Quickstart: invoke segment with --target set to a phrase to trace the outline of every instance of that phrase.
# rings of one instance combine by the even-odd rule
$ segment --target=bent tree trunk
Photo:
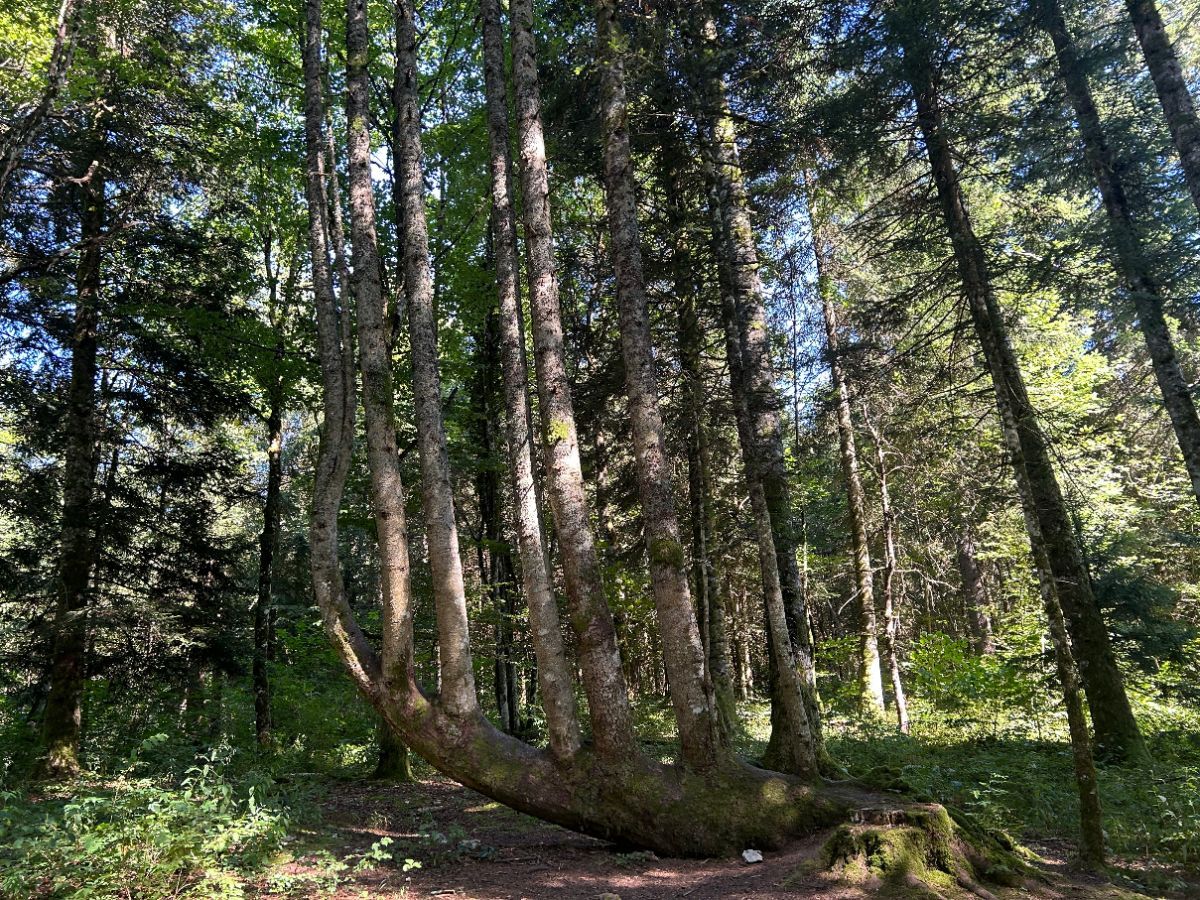
[[[1162,106],[1167,123],[1180,159],[1186,182],[1194,203],[1200,213],[1200,121],[1177,55],[1168,35],[1155,0],[1126,0],[1126,5]]]
[[[1059,603],[1064,612],[1091,712],[1098,746],[1105,752],[1128,758],[1143,758],[1146,750],[1132,712],[1106,626],[1097,603],[1052,462],[1049,447],[1031,402],[991,283],[986,256],[969,218],[951,144],[944,130],[939,96],[925,56],[906,46],[906,62],[921,131],[948,232],[978,340],[993,381],[998,407],[1007,408],[1013,427],[1002,429],[1017,480],[1027,482],[1022,496],[1039,528],[1028,534],[1034,553],[1044,552],[1053,571]]]
[[[882,715],[885,706],[882,682],[872,567],[867,530],[864,491],[860,475],[849,388],[842,363],[837,321],[832,298],[833,286],[824,247],[819,246],[819,239],[814,236],[814,244],[819,273],[818,285],[826,334],[826,346],[835,398],[836,419],[843,475],[846,483],[847,502],[850,525],[858,611],[859,669],[860,682],[859,701],[865,712]]]
[[[840,833],[835,849],[845,853],[847,835],[857,840],[874,823],[904,822],[910,836],[905,857],[970,878],[975,874],[949,819],[941,808],[912,804],[743,765],[726,752],[713,753],[687,729],[702,726],[705,709],[676,713],[686,750],[682,763],[666,766],[642,752],[631,731],[613,730],[626,708],[618,707],[616,720],[602,704],[625,701],[619,655],[602,652],[611,633],[611,615],[602,592],[588,596],[572,610],[581,649],[580,659],[596,741],[564,756],[530,746],[492,726],[474,701],[473,685],[453,682],[472,664],[467,636],[441,627],[442,648],[449,658],[444,690],[433,695],[418,685],[411,663],[388,675],[388,666],[357,625],[343,593],[337,554],[337,508],[343,491],[351,442],[353,393],[345,378],[348,343],[338,340],[336,305],[329,281],[319,183],[321,158],[313,143],[318,131],[307,114],[310,226],[325,411],[315,484],[311,542],[314,588],[331,641],[360,691],[411,748],[452,778],[514,808],[593,835],[633,843],[669,854],[704,855],[734,853],[748,846],[774,847],[787,838],[850,819],[868,824]],[[404,0],[397,46],[405,69],[402,113],[405,141],[406,284],[410,308],[425,307],[428,318],[411,327],[414,354],[435,355],[427,243],[421,194],[413,8]],[[426,450],[445,452],[445,437],[440,425],[436,379],[416,377],[417,417]],[[319,107],[320,0],[309,0],[305,65],[306,113]],[[434,581],[434,600],[443,623],[463,622],[461,568],[445,567]],[[434,497],[446,472],[437,461],[422,466],[430,522],[438,526],[446,498]],[[384,617],[384,645],[403,646],[411,639],[410,620]],[[662,626],[679,613],[663,608],[659,624],[665,640],[683,644],[667,652],[686,659],[692,635],[678,635]],[[365,11],[350,0],[349,35],[365,32]],[[619,684],[622,694],[614,699],[596,687]],[[608,621],[608,633],[588,633],[588,628]],[[535,302],[534,323],[546,333]],[[784,629],[780,604],[772,617]],[[768,539],[762,549],[775,553]]]
[[[1107,218],[1110,239],[1115,253],[1112,263],[1129,290],[1163,401],[1177,438],[1196,499],[1200,503],[1200,421],[1190,385],[1183,374],[1163,308],[1164,292],[1160,280],[1155,276],[1135,222],[1122,176],[1125,170],[1108,141],[1080,59],[1058,0],[1038,0],[1034,10],[1037,20],[1052,39],[1060,77],[1078,121],[1084,153],[1099,190]],[[1200,125],[1195,136],[1197,165],[1200,166]]]
[[[97,338],[101,284],[101,245],[105,220],[105,181],[101,168],[93,162],[82,186],[81,242],[83,249],[77,269],[75,318],[71,340],[71,369],[64,425],[67,440],[63,476],[63,507],[57,579],[49,691],[42,721],[44,756],[39,764],[39,774],[52,780],[77,775],[85,674],[88,596],[95,551],[92,530],[92,512],[97,453],[96,392],[97,362]]]

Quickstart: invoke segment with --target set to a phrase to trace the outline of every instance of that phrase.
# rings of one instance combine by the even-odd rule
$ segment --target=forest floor
[[[328,789],[316,802],[313,828],[294,832],[289,855],[249,888],[257,897],[414,898],[459,897],[480,900],[532,898],[596,898],[625,900],[739,898],[805,898],[835,900],[879,896],[903,897],[972,896],[951,886],[933,894],[899,884],[851,882],[815,864],[827,835],[821,834],[774,852],[765,852],[763,862],[749,865],[739,859],[663,860],[650,853],[627,850],[550,825],[508,809],[440,777],[426,777],[407,785],[348,780]],[[1072,847],[1064,842],[1033,845],[1044,878],[1029,880],[1023,888],[987,887],[1000,899],[1021,897],[1066,900],[1081,898],[1200,897],[1200,883],[1177,883],[1174,889],[1135,892],[1120,873],[1111,881],[1080,874],[1068,865]],[[1123,860],[1124,873],[1145,874],[1154,863]]]

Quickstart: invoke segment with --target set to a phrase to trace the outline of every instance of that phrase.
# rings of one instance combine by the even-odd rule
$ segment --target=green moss
[[[679,541],[665,538],[651,540],[649,550],[651,561],[658,564],[678,567],[684,564],[684,555],[682,546]]]

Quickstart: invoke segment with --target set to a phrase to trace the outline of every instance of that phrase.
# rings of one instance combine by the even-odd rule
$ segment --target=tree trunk
[[[846,482],[847,502],[851,533],[858,616],[860,703],[863,711],[880,716],[885,709],[879,651],[872,567],[866,521],[865,498],[859,468],[849,389],[842,364],[837,321],[832,299],[833,286],[831,276],[823,270],[829,266],[823,249],[814,235],[814,244],[819,274],[818,278],[827,343],[827,351],[836,406],[836,418],[843,475]]]
[[[909,733],[910,725],[907,701],[900,670],[898,649],[899,631],[899,618],[897,610],[895,582],[899,572],[895,514],[891,502],[887,456],[883,444],[883,435],[878,429],[872,428],[876,468],[880,497],[880,508],[882,521],[884,554],[881,591],[883,599],[884,629],[883,634],[884,655],[888,666],[899,729],[903,733]]]
[[[701,131],[713,166],[721,252],[728,267],[729,289],[735,299],[748,409],[760,476],[771,520],[781,586],[788,615],[789,630],[802,669],[809,709],[819,736],[815,673],[807,597],[803,594],[798,562],[798,536],[785,459],[780,411],[783,404],[776,388],[770,349],[770,339],[750,210],[738,155],[736,129],[726,95],[725,83],[717,62],[720,53],[715,24],[705,10],[700,37],[706,123]]]
[[[405,221],[404,276],[411,350],[414,403],[421,472],[422,497],[438,628],[441,669],[441,696],[452,714],[464,715],[478,706],[470,652],[466,602],[446,438],[442,417],[440,383],[437,356],[437,329],[428,243],[420,133],[420,102],[417,81],[416,34],[411,0],[399,0],[402,11],[397,20],[397,63],[401,68],[401,171]],[[362,106],[348,120],[360,126],[364,141],[368,138],[369,96],[366,68],[368,45],[365,0],[348,0],[347,62],[362,61]],[[361,206],[352,203],[352,217],[373,209],[373,195],[364,189]]]
[[[585,495],[576,424],[564,349],[549,201],[549,182],[541,116],[531,0],[513,0],[511,7],[513,75],[517,109],[517,129],[536,374],[551,505],[561,554],[570,621],[579,639],[579,656],[597,752],[618,757],[627,754],[635,743],[630,705],[620,660],[612,614],[605,601],[602,578]]]
[[[513,194],[506,87],[504,76],[504,51],[499,0],[481,0],[484,65],[492,181],[493,239],[499,309],[500,347],[505,407],[505,432],[522,578],[537,663],[537,682],[545,709],[550,747],[558,757],[571,756],[580,746],[579,724],[545,546],[539,502],[535,482],[522,309],[519,287],[519,266]]]
[[[346,35],[346,103],[352,272],[348,284],[356,304],[363,405],[372,501],[380,561],[384,678],[387,683],[403,681],[412,667],[412,601],[404,487],[400,471],[396,435],[389,331],[376,224],[369,129],[371,88],[368,71],[368,39],[365,0],[348,0]],[[335,248],[341,244],[341,223],[336,184],[336,167],[330,159],[332,222]],[[388,734],[386,750],[393,757],[392,772],[406,772],[408,760],[394,761],[407,751]],[[339,247],[338,260],[345,259]]]
[[[272,721],[270,687],[268,668],[272,598],[273,563],[277,542],[282,472],[282,386],[276,374],[270,391],[267,430],[268,477],[263,516],[263,528],[260,534],[258,588],[254,614],[254,646],[252,666],[252,680],[255,710],[255,729],[257,744],[267,746],[271,739]],[[276,357],[280,356],[281,346],[277,346]]]
[[[1080,688],[1080,678],[1059,599],[1059,591],[1031,499],[1030,479],[1024,475],[1025,460],[1018,441],[1013,443],[1016,449],[1012,456],[1012,463],[1018,474],[1017,481],[1026,526],[1031,539],[1033,562],[1055,658],[1056,667],[1067,717],[1075,779],[1080,801],[1080,859],[1086,865],[1093,868],[1102,867],[1104,859],[1103,821],[1092,744]],[[1005,399],[998,399],[998,409],[1002,427],[1006,433],[1015,433],[1016,425],[1012,410]]]
[[[1179,60],[1169,38],[1155,0],[1126,0],[1126,4],[1156,90],[1181,163],[1186,183],[1194,203],[1200,213],[1200,121]]]
[[[1066,618],[1091,711],[1098,745],[1105,752],[1133,759],[1145,756],[1145,748],[1127,697],[1106,627],[1100,612],[1050,456],[1049,448],[1030,400],[990,279],[985,254],[970,221],[954,160],[953,148],[943,130],[940,102],[927,61],[906,53],[918,118],[944,218],[980,345],[992,378],[998,404],[1010,409],[1013,427],[1003,431],[1011,459],[1023,458],[1024,466],[1013,465],[1017,480],[1028,480],[1027,499],[1039,528],[1029,535],[1035,554],[1043,549],[1053,569],[1059,601]]]
[[[731,662],[724,601],[720,592],[711,547],[713,516],[711,489],[711,459],[704,412],[707,403],[702,368],[703,330],[699,314],[694,280],[695,260],[688,242],[683,204],[684,192],[678,178],[678,170],[672,168],[671,196],[668,201],[669,227],[675,238],[671,268],[675,292],[681,304],[678,329],[679,358],[684,381],[683,419],[686,442],[692,566],[707,670],[721,727],[727,735],[733,734],[738,724],[731,672]]]
[[[408,782],[414,780],[409,752],[407,747],[393,728],[381,717],[378,722],[376,731],[378,744],[378,753],[376,766],[371,777],[377,780],[397,782]]]
[[[61,0],[53,45],[48,63],[46,86],[37,104],[14,121],[6,131],[4,144],[0,150],[0,219],[4,218],[7,190],[10,179],[27,147],[53,108],[56,98],[63,89],[72,60],[79,28],[80,4],[75,0]]]
[[[1039,0],[1033,12],[1054,43],[1059,75],[1079,123],[1080,138],[1108,217],[1110,238],[1115,252],[1114,266],[1129,290],[1163,400],[1181,450],[1195,498],[1200,502],[1200,421],[1188,380],[1184,378],[1163,310],[1163,287],[1155,275],[1133,219],[1122,177],[1124,168],[1108,141],[1082,65],[1058,0]],[[1152,2],[1136,2],[1129,7],[1149,7],[1155,19],[1159,15]],[[1196,163],[1200,168],[1200,130],[1195,135]]]
[[[92,513],[97,451],[96,390],[99,312],[102,256],[101,251],[106,216],[105,179],[101,163],[94,161],[87,167],[82,185],[81,244],[83,248],[76,274],[76,306],[71,342],[71,370],[63,430],[66,443],[63,468],[63,503],[49,691],[42,721],[44,756],[39,764],[39,775],[49,779],[65,779],[78,773],[87,640],[87,614],[92,570],[96,551],[92,533]]]
[[[1099,189],[1108,222],[1110,239],[1115,253],[1113,265],[1128,287],[1165,406],[1173,426],[1195,496],[1200,503],[1200,423],[1190,385],[1183,374],[1163,308],[1163,286],[1155,276],[1134,221],[1122,177],[1125,168],[1109,144],[1080,59],[1058,0],[1036,0],[1034,15],[1053,40],[1060,78],[1077,117],[1084,153]],[[1171,50],[1162,31],[1153,2],[1130,2],[1131,13],[1149,15],[1159,24],[1147,27],[1149,35],[1156,26],[1168,54]],[[1197,172],[1196,188],[1200,188],[1200,132],[1192,111]]]
[[[995,646],[990,619],[986,612],[988,603],[986,587],[976,556],[973,533],[969,525],[964,525],[960,532],[956,553],[957,564],[961,578],[964,603],[975,651],[982,655],[990,655],[995,653]]]
[[[694,614],[674,499],[671,468],[660,410],[638,227],[625,86],[625,41],[612,0],[598,0],[596,5],[605,147],[605,181],[612,262],[616,274],[620,329],[635,458],[652,587],[661,634],[665,666],[685,761],[697,770],[709,767],[728,752],[718,727],[710,685],[705,681],[703,648]]]

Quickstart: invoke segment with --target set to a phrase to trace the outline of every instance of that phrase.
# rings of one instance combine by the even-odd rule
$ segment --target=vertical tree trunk
[[[270,630],[272,599],[273,563],[277,542],[282,474],[282,387],[278,376],[273,376],[275,380],[271,387],[267,422],[268,454],[267,488],[263,514],[263,528],[260,535],[258,589],[254,614],[254,646],[252,666],[252,680],[255,710],[255,730],[257,743],[262,747],[270,744],[272,724],[270,685],[267,667],[270,650]],[[276,354],[278,359],[281,347],[277,345]]]
[[[898,573],[898,557],[895,514],[891,502],[887,456],[883,444],[883,436],[878,429],[872,428],[875,451],[875,463],[879,487],[883,537],[883,548],[884,554],[881,591],[883,599],[884,629],[882,634],[884,647],[893,693],[898,725],[901,732],[907,734],[910,729],[908,707],[899,664],[898,642],[899,636],[899,618],[897,610],[895,584]]]
[[[1178,58],[1168,36],[1155,0],[1126,0],[1126,5],[1162,106],[1165,117],[1180,159],[1186,182],[1194,203],[1200,213],[1200,122]]]
[[[42,721],[44,756],[39,765],[39,774],[50,779],[68,778],[78,773],[87,640],[87,610],[95,549],[92,533],[92,513],[97,447],[96,399],[97,351],[102,256],[101,249],[106,213],[105,180],[101,162],[92,161],[82,182],[81,255],[76,274],[76,306],[71,342],[71,369],[63,431],[66,441],[63,470],[63,503],[49,691]]]
[[[1190,385],[1183,374],[1163,308],[1163,289],[1153,270],[1138,232],[1122,178],[1124,167],[1109,144],[1075,45],[1070,35],[1059,0],[1035,0],[1034,15],[1053,40],[1059,73],[1070,102],[1076,114],[1085,155],[1102,198],[1114,251],[1114,267],[1129,289],[1161,393],[1181,451],[1196,499],[1200,503],[1200,422]],[[1197,180],[1195,188],[1200,189],[1200,129],[1192,112]],[[1169,53],[1171,48],[1165,41],[1153,2],[1130,2],[1131,10],[1147,8],[1158,23],[1158,32]],[[1149,35],[1155,28],[1147,26]]]
[[[836,406],[836,418],[842,468],[846,485],[859,620],[858,625],[859,653],[860,705],[866,712],[882,715],[884,704],[872,568],[867,530],[864,492],[860,476],[849,389],[842,364],[837,322],[831,295],[833,290],[831,276],[825,270],[828,265],[823,248],[814,240],[823,317],[827,339],[827,351]]]
[[[666,671],[685,762],[698,769],[713,765],[728,752],[718,727],[710,686],[705,679],[703,648],[693,609],[674,499],[673,480],[659,404],[636,209],[636,199],[625,84],[625,47],[627,40],[618,22],[614,0],[597,0],[597,52],[600,68],[605,151],[605,181],[612,260],[616,276],[620,331],[640,499],[654,597]]]
[[[514,652],[513,617],[516,606],[514,574],[511,551],[504,534],[500,478],[497,466],[495,428],[500,417],[496,396],[500,380],[499,347],[499,326],[496,313],[490,310],[477,337],[475,359],[476,380],[472,391],[477,451],[475,486],[480,518],[478,561],[485,594],[490,600],[495,618],[495,644],[493,689],[502,730],[510,734],[517,734],[520,728]]]
[[[985,253],[972,227],[959,180],[952,147],[943,130],[940,102],[926,58],[914,57],[908,47],[906,54],[918,119],[949,234],[978,339],[992,378],[998,405],[1009,408],[1013,427],[1003,429],[1010,457],[1024,459],[1024,466],[1013,465],[1018,481],[1027,480],[1028,492],[1024,492],[1039,528],[1028,535],[1036,553],[1042,546],[1053,570],[1059,602],[1065,615],[1090,706],[1098,745],[1104,751],[1128,758],[1143,758],[1145,750],[1104,623],[1051,460],[1049,449],[1033,408],[990,281]]]
[[[352,354],[345,306],[339,308],[332,281],[325,189],[326,173],[321,49],[323,36],[321,0],[306,0],[303,57],[305,140],[305,188],[318,347],[322,372],[323,415],[310,518],[310,568],[316,597],[326,631],[358,688],[368,697],[379,695],[380,663],[357,623],[347,601],[338,555],[338,512],[351,459],[354,429],[355,398]]]
[[[976,555],[973,532],[969,524],[963,526],[960,532],[956,552],[957,563],[961,579],[964,603],[975,651],[982,655],[991,655],[996,651],[990,620],[986,612],[988,601],[986,588]]]
[[[522,578],[537,663],[537,681],[546,715],[549,743],[556,756],[569,757],[581,744],[571,675],[566,658],[552,585],[535,482],[522,309],[519,287],[519,267],[510,152],[508,111],[504,71],[504,51],[499,0],[481,0],[485,85],[491,162],[494,252],[499,309],[500,346],[505,408],[505,432]]]
[[[381,716],[376,727],[378,753],[376,766],[371,777],[378,780],[398,782],[408,782],[414,779],[408,749],[398,734]]]
[[[704,413],[707,402],[702,368],[703,329],[699,315],[693,274],[695,261],[687,240],[684,218],[682,185],[677,182],[678,170],[673,170],[668,212],[671,232],[676,236],[671,267],[676,294],[681,304],[678,331],[679,356],[684,382],[684,402],[683,413],[687,450],[688,488],[693,572],[706,664],[720,723],[726,734],[732,734],[737,726],[736,704],[731,677],[731,662],[724,601],[719,590],[711,546],[713,517],[710,474],[711,458]]]
[[[757,543],[764,606],[771,710],[771,734],[763,763],[771,768],[802,775],[812,775],[822,763],[823,747],[816,727],[815,696],[805,689],[803,672],[798,669],[789,635],[771,519],[760,474],[751,426],[740,341],[732,292],[723,290],[722,317],[736,424],[751,503],[752,519]],[[749,642],[743,638],[743,672],[752,680]]]
[[[551,505],[561,554],[571,624],[579,639],[579,656],[597,750],[604,755],[625,756],[636,743],[611,610],[605,601],[601,573],[586,501],[569,375],[566,366],[550,212],[548,171],[541,119],[531,0],[511,0],[513,73],[517,110],[517,129],[536,372]]]
[[[437,328],[429,254],[420,139],[420,105],[417,81],[416,34],[412,0],[400,0],[401,12],[397,19],[397,64],[401,67],[400,117],[403,200],[405,220],[404,276],[413,372],[413,391],[429,556],[438,625],[441,668],[441,699],[450,715],[465,715],[478,707],[470,651],[465,594],[446,438],[442,417],[440,385],[437,356]],[[367,140],[369,119],[366,65],[368,48],[365,0],[348,0],[347,64],[362,65],[362,103],[348,118]],[[352,203],[352,216],[358,206],[373,213],[373,196],[364,189],[361,205]]]

